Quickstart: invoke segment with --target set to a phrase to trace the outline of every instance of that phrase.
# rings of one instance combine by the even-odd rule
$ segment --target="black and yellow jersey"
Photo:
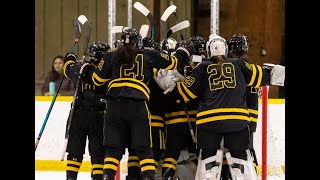
[[[167,96],[163,93],[163,91],[158,85],[154,79],[152,78],[149,83],[148,86],[150,90],[150,99],[148,103],[148,108],[151,115],[151,126],[154,127],[159,127],[164,128],[164,120],[165,108],[166,108],[165,104]]]
[[[190,121],[194,123],[196,122],[196,118],[198,103],[196,100],[189,101],[188,103],[184,103],[182,100],[178,99],[173,96],[169,96],[168,95],[166,105],[167,103],[167,107],[165,115],[165,124],[166,126],[181,123],[188,123],[188,121],[185,110],[184,106],[186,106],[190,120]]]
[[[100,62],[100,63],[94,72],[89,73],[86,76],[87,80],[98,86],[102,85],[109,80],[110,80],[107,91],[107,96],[113,98],[125,97],[126,98],[131,98],[148,101],[150,98],[150,90],[148,84],[151,79],[154,75],[153,68],[161,68],[169,70],[176,69],[182,61],[185,61],[185,55],[177,53],[175,55],[171,56],[152,49],[145,49],[139,51],[134,60],[133,65],[129,67],[127,64],[120,65],[117,55],[113,52],[107,53]]]
[[[258,120],[258,92],[259,88],[251,87],[247,87],[247,96],[246,98],[247,106],[249,113],[250,124],[251,128],[250,129],[254,131],[252,132],[255,132]]]
[[[214,126],[219,127],[221,132],[239,131],[249,124],[250,120],[246,102],[247,86],[258,88],[260,86],[269,84],[270,75],[269,70],[263,69],[260,65],[249,64],[242,59],[238,59],[226,58],[221,68],[221,73],[218,72],[216,63],[210,60],[202,61],[193,71],[193,76],[187,76],[183,82],[177,82],[176,88],[173,91],[174,94],[179,94],[184,101],[187,102],[198,97],[199,97],[199,104],[196,124],[201,125],[213,122]]]
[[[105,85],[101,86],[97,86],[93,84],[86,82],[81,80],[81,81],[79,85],[78,93],[78,97],[75,106],[76,110],[78,108],[86,109],[91,108],[96,108],[96,110],[104,110],[105,108],[106,93],[107,87],[107,82]],[[75,62],[70,60],[65,63],[63,69],[64,76],[72,80],[74,84],[77,84],[78,78],[79,77],[75,74],[74,63]],[[90,65],[90,68],[95,69],[95,65]]]

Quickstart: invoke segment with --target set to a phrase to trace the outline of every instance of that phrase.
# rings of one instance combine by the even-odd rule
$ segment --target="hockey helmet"
[[[100,61],[105,54],[111,49],[109,45],[103,42],[99,41],[95,42],[93,42],[90,46],[88,50],[89,62],[96,62]]]
[[[238,54],[247,53],[250,46],[249,42],[248,37],[240,34],[235,34],[237,35],[233,35],[231,39],[227,42],[229,51],[229,55],[232,54]]]
[[[142,41],[141,43],[142,39],[140,38],[142,38],[140,34],[136,29],[132,28],[124,28],[122,32],[121,38],[121,42],[123,45],[126,44],[130,44],[137,47],[141,48],[142,46]]]
[[[211,34],[209,37],[209,39],[206,44],[207,58],[209,59],[214,56],[227,56],[228,52],[228,47],[226,43],[226,40],[220,36],[219,36],[215,34]]]

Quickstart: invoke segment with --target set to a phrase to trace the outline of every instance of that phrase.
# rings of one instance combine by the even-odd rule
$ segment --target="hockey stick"
[[[160,22],[160,26],[163,34],[165,35],[166,30],[165,27],[165,23],[171,14],[175,11],[177,7],[174,5],[170,5],[163,13],[160,19],[161,20]]]
[[[191,122],[188,111],[186,103],[183,103],[183,107],[185,112],[186,118],[187,116],[187,120],[190,132],[193,142],[194,143],[196,143],[196,139],[194,133],[191,123]]]
[[[149,29],[149,25],[143,24],[140,28],[139,32],[141,36],[141,39],[144,39],[147,35]]]
[[[150,23],[151,29],[151,38],[153,42],[154,40],[154,18],[152,14],[150,12],[144,5],[139,2],[135,2],[134,5],[135,9],[136,9],[140,12],[145,16],[147,17]]]
[[[257,166],[258,166],[258,162],[255,151],[253,145],[253,132],[250,132],[250,135],[249,148],[251,156],[253,156],[253,163]]]
[[[76,89],[73,97],[73,101],[71,105],[71,108],[67,124],[67,127],[65,137],[64,147],[61,156],[60,160],[63,161],[64,159],[65,153],[67,148],[69,136],[70,126],[71,128],[71,122],[73,117],[74,111],[75,102],[76,102],[80,84],[81,84],[81,74],[79,74],[78,77],[76,87]],[[78,17],[78,21],[82,24],[83,30],[83,35],[85,35],[85,41],[82,59],[83,61],[86,57],[88,46],[89,41],[91,33],[91,27],[90,23],[87,18],[83,15],[82,15]]]
[[[55,94],[51,103],[48,111],[41,129],[35,144],[35,152],[36,150],[38,145],[45,127],[48,120],[49,116],[51,112],[57,96],[61,87],[62,83],[64,79],[64,77],[63,75],[59,83],[58,88]],[[79,42],[81,34],[81,31],[79,22],[75,19],[73,22],[73,27],[75,35],[74,43],[71,52],[75,53],[76,47]]]
[[[166,35],[166,39],[167,39],[174,33],[181,30],[186,28],[190,26],[190,22],[187,20],[185,20],[175,25],[168,30]]]
[[[122,33],[122,31],[124,27],[122,26],[113,26],[111,30],[111,33],[115,34],[116,33]]]
[[[176,11],[173,12],[175,19],[176,23],[178,23],[178,18],[176,12]],[[180,33],[180,36],[181,40],[184,40],[184,37],[182,33]],[[172,5],[174,5],[173,0],[169,0],[169,3]]]

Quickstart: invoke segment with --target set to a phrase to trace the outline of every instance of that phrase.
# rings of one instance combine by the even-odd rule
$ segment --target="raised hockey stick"
[[[111,30],[111,33],[115,34],[116,33],[122,33],[122,31],[124,27],[122,26],[113,26]]]
[[[58,88],[54,96],[47,113],[43,124],[39,134],[36,141],[35,146],[35,152],[39,143],[43,132],[46,125],[51,112],[57,96],[61,87],[62,83],[64,79],[64,77],[63,75],[59,83]],[[73,52],[74,53],[79,42],[81,35],[81,31],[79,22],[75,19],[73,22],[73,28],[75,37],[73,46],[71,52]]]
[[[174,5],[170,5],[163,13],[160,19],[160,26],[163,34],[165,35],[166,31],[165,26],[166,28],[165,23],[171,14],[175,11],[177,7]]]
[[[67,124],[67,127],[65,137],[64,145],[60,160],[63,161],[67,147],[69,138],[69,133],[71,125],[72,120],[73,118],[75,102],[76,102],[78,94],[80,83],[81,85],[81,74],[79,74],[77,80],[75,92],[73,97],[73,101],[71,105],[71,108]],[[87,18],[83,15],[82,15],[78,17],[78,21],[82,24],[82,34],[83,34],[85,38],[85,42],[84,47],[82,59],[83,61],[86,57],[87,51],[91,33],[91,27],[90,23]]]
[[[167,39],[174,33],[181,30],[186,28],[190,26],[190,22],[187,20],[185,20],[175,25],[168,30],[166,36]]]
[[[138,10],[140,12],[145,16],[147,17],[150,23],[151,29],[151,38],[153,42],[154,40],[154,18],[152,14],[151,15],[150,10],[147,9],[144,5],[139,2],[135,2],[134,4],[134,8]]]
[[[176,11],[173,12],[175,18],[175,22],[178,23],[178,17],[176,13]],[[184,37],[182,33],[180,33],[180,36],[181,40],[184,40]],[[169,0],[170,5],[174,5],[173,0]]]
[[[141,36],[141,39],[145,38],[147,35],[149,29],[149,25],[143,24],[140,28],[139,32]]]

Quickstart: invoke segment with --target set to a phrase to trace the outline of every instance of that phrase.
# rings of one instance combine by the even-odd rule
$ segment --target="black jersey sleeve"
[[[105,84],[106,82],[110,80],[112,72],[111,63],[113,55],[112,52],[110,52],[104,55],[104,56],[97,66],[94,70],[88,72],[88,75],[86,75],[86,80],[97,86],[101,86]]]
[[[240,58],[237,62],[242,71],[243,75],[244,74],[247,85],[248,86],[256,88],[266,85],[270,85],[270,71],[271,70],[262,68],[260,65],[252,64],[247,63],[245,60],[241,59]]]

